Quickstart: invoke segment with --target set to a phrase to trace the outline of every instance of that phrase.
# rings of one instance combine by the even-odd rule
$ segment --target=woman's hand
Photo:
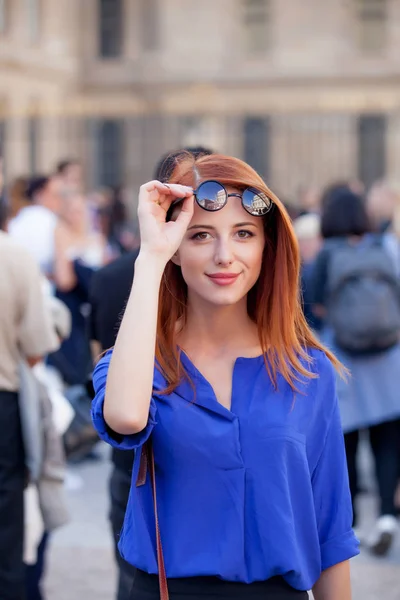
[[[192,188],[177,184],[164,184],[159,181],[155,180],[141,186],[139,196],[138,214],[141,239],[141,253],[149,254],[159,259],[166,264],[178,249],[193,215],[194,207],[194,198]],[[166,222],[166,214],[173,201],[179,198],[184,198],[178,217],[173,221]]]

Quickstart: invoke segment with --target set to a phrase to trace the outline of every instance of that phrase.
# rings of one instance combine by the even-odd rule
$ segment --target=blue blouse
[[[98,364],[94,373],[95,397],[92,408],[93,422],[102,439],[119,449],[139,449],[152,434],[156,468],[158,509],[167,577],[216,576],[225,580],[248,583],[282,575],[289,585],[299,590],[311,590],[323,570],[359,554],[358,542],[352,530],[352,512],[342,431],[335,389],[335,375],[330,362],[322,351],[310,350],[313,361],[312,369],[319,378],[301,381],[295,394],[281,375],[275,390],[267,373],[263,357],[237,359],[234,367],[231,411],[219,404],[212,387],[183,352],[182,361],[195,386],[195,390],[185,378],[170,396],[160,393],[167,383],[156,367],[154,373],[154,388],[147,427],[138,434],[120,436],[111,432],[102,416],[107,374],[112,352],[107,353]],[[130,494],[119,546],[122,557],[138,568],[152,574],[157,574],[155,526],[150,477],[142,487],[135,487],[141,455],[136,452]]]

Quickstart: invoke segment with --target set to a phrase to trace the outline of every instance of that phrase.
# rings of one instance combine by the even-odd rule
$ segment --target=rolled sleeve
[[[312,477],[315,508],[320,545],[322,570],[349,559],[359,554],[359,543],[352,529],[352,508],[343,435],[342,430],[337,400],[335,399],[333,413],[321,455]]]
[[[322,570],[325,570],[333,566],[351,558],[359,554],[359,543],[352,529],[337,537],[330,540],[321,546],[321,556]]]
[[[105,421],[103,411],[107,377],[112,351],[108,351],[105,355],[98,363],[93,374],[93,384],[95,392],[95,396],[92,402],[92,420],[95,428],[98,433],[100,438],[115,448],[122,450],[133,450],[142,446],[149,438],[153,429],[156,424],[156,417],[157,409],[156,404],[153,398],[151,399],[148,422],[145,428],[137,434],[127,435],[118,434],[111,429]]]

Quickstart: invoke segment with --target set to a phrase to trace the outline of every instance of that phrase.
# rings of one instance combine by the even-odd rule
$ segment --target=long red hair
[[[222,155],[212,155],[195,158],[189,153],[179,159],[169,181],[195,188],[203,181],[212,179],[239,189],[253,187],[265,193],[274,203],[273,209],[264,217],[265,236],[266,240],[260,277],[248,295],[248,313],[257,325],[260,344],[265,357],[266,367],[275,386],[279,372],[294,390],[299,376],[316,377],[303,363],[311,363],[306,348],[315,348],[323,350],[336,368],[341,371],[341,364],[315,337],[305,320],[301,306],[299,285],[300,257],[297,242],[290,218],[284,206],[253,168],[239,159]],[[180,360],[180,352],[176,342],[176,327],[178,322],[185,324],[187,313],[187,287],[179,267],[170,261],[165,268],[160,288],[156,351],[156,359],[168,384],[167,393],[173,391],[185,373]]]

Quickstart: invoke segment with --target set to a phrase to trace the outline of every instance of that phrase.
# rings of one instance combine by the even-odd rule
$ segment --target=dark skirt
[[[168,579],[168,585],[170,600],[222,600],[226,599],[245,600],[308,600],[308,592],[296,590],[290,586],[280,577],[275,577],[266,581],[247,584],[223,581],[215,577],[190,577],[192,578]],[[160,600],[158,576],[148,574],[137,569],[134,579],[130,600]]]

